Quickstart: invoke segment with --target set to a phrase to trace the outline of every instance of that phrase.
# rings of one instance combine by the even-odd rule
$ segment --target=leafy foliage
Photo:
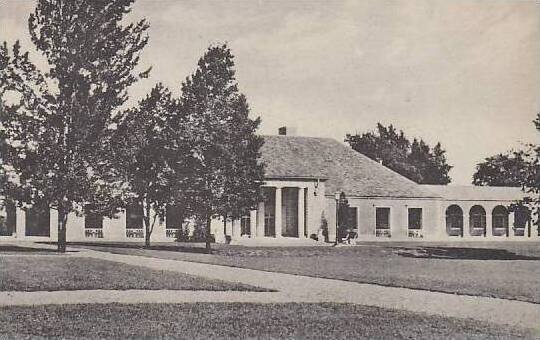
[[[112,157],[111,162],[118,176],[117,180],[121,182],[127,194],[123,201],[129,204],[134,203],[143,207],[144,221],[146,232],[146,245],[150,246],[150,239],[157,217],[164,218],[168,206],[180,208],[187,216],[189,211],[189,201],[182,194],[188,191],[192,181],[193,173],[191,169],[195,166],[191,148],[185,136],[187,130],[186,121],[178,107],[177,101],[172,98],[170,91],[161,84],[157,84],[146,98],[140,101],[138,107],[128,110],[124,113],[115,117],[116,130],[112,133]]]
[[[2,167],[12,172],[17,190],[11,193],[18,199],[29,203],[44,202],[59,211],[59,250],[65,250],[65,229],[68,213],[81,210],[88,203],[95,202],[94,206],[111,211],[114,205],[105,204],[111,190],[105,179],[109,168],[101,158],[108,126],[113,114],[127,99],[127,88],[148,73],[134,73],[140,54],[148,39],[145,33],[148,27],[144,20],[123,27],[123,20],[134,0],[91,1],[79,0],[68,1],[54,0],[39,0],[35,9],[28,22],[31,39],[38,51],[46,57],[49,68],[46,73],[37,69],[17,42],[10,52],[5,42],[0,50],[0,102],[4,102],[1,117],[3,146],[1,150]],[[6,104],[6,98],[12,96],[15,92],[19,100]]]
[[[529,165],[526,158],[528,154],[526,151],[514,151],[504,154],[500,154],[486,158],[484,162],[480,163],[476,166],[476,170],[473,176],[473,185],[492,186],[510,186],[519,187],[524,184],[527,174],[527,169]]]
[[[524,157],[526,160],[526,165],[524,172],[523,185],[522,183],[523,189],[527,194],[524,200],[518,202],[517,206],[525,206],[531,211],[534,222],[538,228],[538,233],[540,236],[540,159],[540,145],[530,144],[524,153]],[[536,128],[540,133],[540,113],[538,113],[535,121],[534,122]]]
[[[378,122],[376,132],[369,132],[355,135],[347,134],[345,140],[353,149],[382,164],[402,175],[420,184],[448,184],[451,180],[448,174],[452,167],[447,164],[445,152],[439,142],[432,148],[425,142],[421,139],[414,138],[412,143],[407,137],[402,130],[398,132],[392,124],[386,127]]]
[[[207,246],[209,250],[209,228],[210,218],[214,216],[237,217],[247,213],[261,198],[260,187],[264,178],[263,165],[258,163],[263,139],[254,133],[261,122],[259,118],[253,120],[248,117],[249,109],[245,96],[239,92],[235,76],[233,56],[226,45],[210,47],[199,61],[197,71],[185,80],[182,86],[181,109],[188,115],[190,144],[194,146],[194,154],[198,161],[195,171],[194,186],[192,199],[195,215],[202,220],[207,221]]]
[[[511,209],[515,211],[521,208],[526,208],[531,214],[536,225],[540,225],[538,218],[540,211],[540,146],[533,144],[526,144],[522,150],[508,152],[504,154],[500,154],[486,158],[484,162],[478,164],[475,172],[473,176],[473,184],[478,185],[522,187],[526,197],[512,205]],[[540,112],[534,122],[536,128],[540,133]]]

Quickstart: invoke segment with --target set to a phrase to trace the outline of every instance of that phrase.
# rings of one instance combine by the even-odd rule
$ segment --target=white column
[[[275,234],[276,238],[282,237],[282,188],[278,187],[277,187],[275,191]]]
[[[161,241],[165,241],[174,240],[172,239],[167,239],[166,232],[166,224],[165,217],[162,218],[158,216],[156,219],[155,226],[154,224],[154,229],[151,236],[153,240]]]
[[[52,241],[58,241],[58,211],[55,209],[50,209],[49,233],[49,239]]]
[[[257,223],[257,210],[251,210],[250,213],[250,236],[251,238],[256,237]]]
[[[528,228],[532,229],[531,230],[531,238],[540,238],[539,232],[540,226],[537,225],[537,224],[539,218],[537,215],[533,214],[531,214],[531,220],[527,223],[529,223]],[[528,230],[527,228],[525,232],[526,234],[524,235],[528,235]]]
[[[513,238],[514,236],[514,227],[515,219],[514,212],[510,212],[508,216],[508,232],[509,238]]]
[[[16,238],[21,239],[23,239],[26,235],[26,215],[25,211],[21,208],[17,207],[16,210]]]
[[[240,220],[236,219],[232,219],[231,225],[231,237],[234,239],[239,238],[241,233],[240,228]]]
[[[256,226],[256,236],[259,237],[264,237],[265,235],[264,231],[265,227],[265,207],[264,202],[260,202],[258,205],[257,211]]]
[[[492,209],[488,210],[486,210],[486,234],[485,234],[488,238],[493,236],[492,216]]]
[[[305,238],[305,192],[306,188],[299,188],[298,193],[298,230],[299,238]]]
[[[468,209],[463,209],[463,238],[469,238],[471,237],[470,228],[469,211],[469,207],[466,208]]]

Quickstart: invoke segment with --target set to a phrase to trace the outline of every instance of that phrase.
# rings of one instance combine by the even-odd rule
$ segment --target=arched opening
[[[457,205],[450,205],[446,210],[446,228],[448,236],[463,236],[463,212],[461,208]]]
[[[509,236],[509,214],[507,208],[501,205],[494,207],[492,214],[492,232],[493,236]]]
[[[531,217],[530,210],[527,208],[522,206],[518,207],[514,210],[514,228],[513,226],[515,236],[526,236],[531,237]]]
[[[482,206],[476,205],[470,208],[469,216],[469,230],[471,236],[486,236],[486,214],[485,210]]]

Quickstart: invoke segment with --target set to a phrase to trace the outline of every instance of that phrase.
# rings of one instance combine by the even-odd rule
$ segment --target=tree
[[[29,59],[27,53],[21,53],[18,41],[10,52],[5,43],[0,51],[0,99],[9,93],[17,93],[21,99],[13,105],[4,105],[2,123],[7,145],[2,151],[3,168],[13,172],[16,177],[17,190],[14,195],[28,203],[44,202],[47,206],[58,211],[58,251],[65,251],[67,218],[69,213],[80,211],[88,204],[104,207],[110,188],[104,179],[108,174],[108,167],[102,160],[104,137],[112,115],[127,99],[127,89],[141,77],[145,77],[149,70],[138,75],[134,71],[139,61],[139,55],[147,42],[146,32],[148,25],[145,20],[123,26],[124,18],[129,12],[134,0],[89,1],[83,0],[39,0],[28,21],[31,40],[48,62],[49,68],[45,73],[36,68]],[[111,204],[109,211],[115,210]]]
[[[353,149],[376,161],[381,163],[396,172],[420,184],[447,184],[452,181],[448,174],[452,167],[448,165],[445,154],[446,152],[438,142],[432,149],[425,141],[414,138],[411,143],[402,130],[398,132],[393,125],[385,126],[378,123],[376,132],[369,132],[355,135],[347,134],[345,140]]]
[[[527,196],[516,204],[518,206],[525,206],[530,210],[535,218],[535,223],[538,229],[538,233],[540,236],[540,159],[540,145],[529,144],[527,148],[523,153],[523,157],[526,161],[526,166],[524,172],[524,177],[522,187]],[[540,113],[538,113],[537,117],[534,121],[537,130],[540,132]]]
[[[189,118],[191,143],[194,147],[194,154],[198,161],[195,171],[196,175],[193,182],[195,188],[190,199],[196,209],[195,214],[202,220],[206,221],[206,248],[210,252],[210,222],[212,217],[235,217],[245,214],[254,207],[261,197],[260,188],[264,178],[263,165],[258,162],[263,139],[254,134],[260,123],[260,118],[253,120],[248,117],[249,109],[245,96],[239,92],[235,74],[233,56],[226,45],[210,47],[199,61],[197,71],[185,80],[182,86],[181,108]]]
[[[475,173],[473,175],[473,185],[490,186],[508,186],[519,187],[524,184],[527,176],[527,169],[529,165],[526,159],[526,151],[520,150],[522,151],[512,151],[504,154],[502,153],[486,158],[484,162],[477,164]]]
[[[187,191],[192,178],[191,173],[193,160],[191,146],[185,142],[184,134],[187,130],[184,117],[178,117],[183,112],[178,110],[177,102],[172,98],[170,91],[161,84],[157,84],[146,98],[140,101],[138,107],[131,109],[116,117],[117,128],[112,137],[112,159],[118,178],[127,193],[124,200],[127,205],[134,204],[143,208],[143,219],[145,227],[145,246],[150,247],[150,238],[158,217],[162,219],[165,215],[168,207],[178,208],[182,204],[182,210],[186,215],[189,211],[188,200],[182,194]]]

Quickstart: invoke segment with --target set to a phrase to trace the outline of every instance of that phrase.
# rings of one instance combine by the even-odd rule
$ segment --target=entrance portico
[[[263,186],[264,201],[259,203],[257,209],[252,215],[256,215],[256,223],[257,237],[272,237],[276,238],[287,237],[303,238],[306,236],[305,227],[305,205],[306,193],[307,188],[296,186]]]
[[[263,187],[263,201],[258,203],[256,209],[252,210],[249,215],[245,216],[241,219],[233,221],[228,221],[225,233],[233,239],[284,239],[307,239],[310,234],[318,232],[310,229],[319,227],[321,216],[309,212],[319,211],[324,204],[324,179],[310,178],[280,179],[266,181]]]

